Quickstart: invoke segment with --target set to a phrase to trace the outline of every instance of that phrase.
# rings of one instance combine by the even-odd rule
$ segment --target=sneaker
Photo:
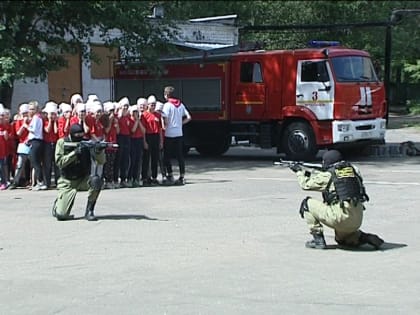
[[[7,189],[7,185],[5,184],[1,184],[0,186],[0,190],[6,190]]]
[[[163,182],[164,185],[173,185],[175,183],[174,178],[173,176],[168,176]]]
[[[159,185],[159,181],[155,178],[154,177],[151,181],[151,184],[154,185]]]
[[[132,186],[134,188],[140,187],[140,182],[138,180],[134,180]]]
[[[111,182],[105,182],[104,187],[104,189],[113,189],[113,186]]]
[[[149,179],[142,179],[142,184],[143,182],[142,186],[150,186],[151,184],[151,180]]]
[[[185,178],[183,177],[179,177],[175,182],[176,185],[185,185]]]
[[[132,180],[128,180],[126,183],[126,187],[128,188],[132,188],[133,186],[133,181]]]
[[[39,190],[46,190],[48,189],[47,185],[40,183],[42,184],[38,184],[32,187],[32,190],[38,191]]]
[[[11,190],[15,189],[18,187],[13,183],[9,185],[8,189]]]

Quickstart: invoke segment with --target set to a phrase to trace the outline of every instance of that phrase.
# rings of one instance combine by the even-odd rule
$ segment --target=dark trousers
[[[54,160],[55,153],[55,149],[56,143],[48,142],[44,142],[43,166],[45,182],[47,186],[47,187],[51,187],[51,183],[52,169],[54,169],[54,176],[55,184],[57,185],[58,180],[60,173],[59,175],[59,170],[55,163],[55,158]]]
[[[116,151],[106,151],[106,162],[104,165],[104,175],[105,181],[109,183],[109,182],[118,181],[118,172],[117,170],[117,175],[114,174],[115,169]]]
[[[171,158],[176,158],[178,162],[180,175],[182,177],[185,173],[185,163],[183,153],[183,137],[175,137],[171,138],[169,137],[165,137],[164,144],[164,165],[166,169],[168,177],[173,174],[171,162]]]
[[[150,169],[152,179],[157,179],[158,169],[158,165],[160,157],[160,147],[159,149],[160,135],[158,134],[146,134],[146,141],[148,145],[148,149],[144,151],[143,157],[142,172],[142,179],[149,179],[149,171]]]
[[[37,139],[33,139],[30,141],[31,147],[30,154],[29,159],[30,157],[31,164],[35,171],[35,179],[38,183],[43,182],[43,173],[42,164],[44,148],[44,141],[42,140]],[[32,185],[36,185],[36,183],[32,183]]]
[[[128,135],[118,135],[117,138],[117,142],[119,146],[117,156],[117,158],[119,166],[119,174],[121,181],[122,182],[127,181],[126,180],[128,176],[128,172],[130,160],[130,136]]]
[[[139,181],[140,172],[140,168],[143,152],[144,146],[143,142],[143,138],[131,138],[130,141],[131,141],[130,146],[130,164],[128,174],[128,180]]]

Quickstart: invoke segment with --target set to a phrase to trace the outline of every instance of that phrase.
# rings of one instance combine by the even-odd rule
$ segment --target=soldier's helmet
[[[70,128],[70,138],[72,142],[79,142],[82,140],[83,140],[84,131],[82,126],[78,124],[73,124]]]
[[[338,162],[342,160],[343,158],[340,152],[336,150],[329,150],[323,154],[322,159],[322,163],[323,169],[327,169],[333,164]]]

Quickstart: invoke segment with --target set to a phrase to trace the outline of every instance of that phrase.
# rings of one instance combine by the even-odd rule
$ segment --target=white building
[[[58,103],[65,102],[69,103],[71,95],[75,93],[81,93],[85,100],[89,94],[95,94],[103,101],[111,100],[113,94],[112,89],[113,63],[118,60],[119,52],[115,50],[111,51],[103,46],[98,36],[94,36],[90,49],[94,50],[95,54],[99,56],[102,62],[100,64],[83,62],[80,55],[70,55],[66,56],[69,63],[69,67],[58,71],[51,71],[48,75],[47,80],[43,82],[34,83],[29,80],[25,83],[24,81],[15,81],[12,99],[12,113],[16,112],[19,104],[32,100],[36,100],[42,105],[48,101],[52,100]],[[195,49],[206,50],[234,46],[238,45],[239,32],[236,23],[237,15],[228,15],[224,16],[194,19],[187,21],[178,23],[179,35],[177,39],[168,43]],[[134,103],[135,100],[129,100]]]

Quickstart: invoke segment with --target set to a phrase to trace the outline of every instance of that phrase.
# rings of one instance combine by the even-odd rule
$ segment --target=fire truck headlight
[[[341,132],[348,132],[350,128],[350,125],[348,124],[339,124],[338,126],[337,124],[338,131]]]

